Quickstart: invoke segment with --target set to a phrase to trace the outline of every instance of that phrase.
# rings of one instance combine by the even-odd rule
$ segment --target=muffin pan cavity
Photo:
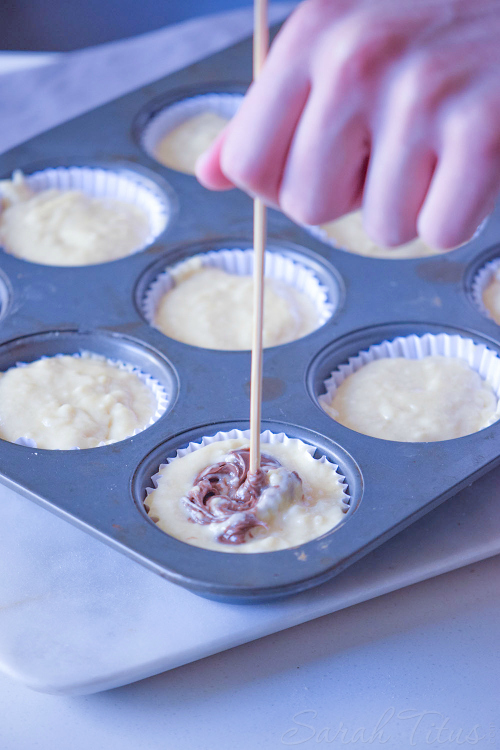
[[[169,169],[193,175],[196,158],[205,150],[234,115],[239,107],[243,98],[243,94],[229,91],[220,91],[190,92],[181,91],[165,99],[156,100],[138,115],[134,128],[136,137],[144,151],[153,159]]]
[[[303,333],[295,335],[294,331],[298,330],[295,319],[299,313],[298,302],[292,296],[296,291],[308,306],[311,317],[309,329],[305,335],[319,329],[337,313],[343,297],[343,289],[340,279],[333,268],[310,258],[298,249],[270,245],[265,258],[265,278],[275,281],[287,300],[290,312],[290,341],[295,341],[302,337]],[[253,250],[243,243],[243,248],[221,248],[199,252],[200,248],[196,246],[187,250],[182,260],[163,269],[155,276],[159,264],[149,270],[138,286],[137,295],[137,304],[147,322],[156,328],[155,319],[163,296],[176,286],[176,272],[194,274],[203,269],[217,269],[233,276],[244,277],[251,277],[253,270]],[[171,334],[173,338],[190,343],[185,338]],[[199,301],[198,297],[192,300],[194,306]],[[247,318],[249,325],[251,320],[251,310]],[[231,349],[230,345],[215,348]]]
[[[426,333],[420,336],[414,334],[380,342],[369,346],[335,367],[321,384],[315,381],[314,366],[310,378],[313,389],[313,396],[321,408],[335,420],[338,414],[332,411],[332,403],[345,380],[366,366],[381,360],[424,360],[430,357],[446,358],[466,363],[474,375],[465,375],[458,364],[450,363],[446,377],[442,370],[443,365],[435,360],[426,362],[425,368],[433,389],[441,389],[441,398],[434,397],[434,410],[427,398],[423,401],[420,392],[424,386],[422,380],[423,370],[409,389],[404,381],[398,394],[394,382],[390,389],[382,384],[379,376],[375,387],[378,396],[369,408],[367,402],[362,409],[369,409],[369,413],[356,411],[360,433],[379,437],[398,434],[391,439],[410,441],[411,425],[398,428],[398,418],[404,425],[412,413],[415,426],[414,435],[419,441],[449,439],[458,432],[463,435],[489,426],[500,418],[500,358],[495,350],[457,334],[443,333]],[[460,377],[454,384],[481,390],[472,392],[479,398],[481,393],[486,400],[466,408],[459,418],[466,423],[442,421],[440,400],[448,398],[453,399],[453,393],[448,393],[446,381],[447,377]],[[436,423],[429,422],[437,407]],[[470,409],[477,414],[478,422],[471,417]],[[318,367],[323,370],[327,362],[323,359]],[[392,367],[388,370],[384,364],[386,375],[395,371]],[[415,379],[412,368],[408,373],[408,377]],[[467,390],[467,400],[472,399],[472,393]],[[418,430],[415,424],[418,415],[420,420]],[[457,401],[454,411],[460,407]],[[402,367],[399,361],[395,366]]]
[[[120,370],[134,374],[152,393],[156,407],[145,427],[130,434],[131,437],[154,424],[166,414],[175,400],[177,391],[175,372],[168,362],[138,343],[124,337],[103,334],[62,331],[53,331],[16,339],[0,346],[0,373],[15,367],[21,368],[35,361],[67,355],[77,358],[82,357],[104,362]],[[33,440],[20,435],[15,442],[20,445],[32,448],[37,447]],[[28,411],[30,406],[26,404]]]
[[[325,576],[332,559],[328,553],[340,535],[344,535],[361,502],[363,491],[363,476],[354,458],[338,444],[310,430],[282,423],[265,421],[262,425],[262,441],[272,442],[273,438],[281,441],[284,435],[292,439],[296,438],[312,447],[314,459],[324,458],[338,468],[338,473],[344,480],[347,497],[342,521],[323,536],[293,548],[263,553],[231,554],[229,562],[227,555],[187,544],[163,532],[147,514],[143,504],[147,501],[147,489],[153,486],[153,478],[162,464],[201,443],[206,444],[214,440],[248,435],[248,424],[244,422],[227,422],[202,426],[185,432],[157,446],[137,467],[132,482],[132,492],[137,511],[156,534],[151,539],[169,559],[169,579],[212,598],[229,598],[235,601],[263,600],[302,590]]]
[[[107,251],[111,260],[138,252],[153,243],[165,231],[175,207],[169,187],[158,182],[155,176],[137,170],[132,167],[96,166],[52,166],[34,171],[15,170],[11,189],[7,182],[3,190],[8,205],[10,192],[18,190],[21,196],[25,189],[36,197],[45,191],[56,190],[61,192],[61,199],[54,199],[48,209],[47,204],[42,205],[36,219],[40,226],[33,238],[45,242],[48,231],[54,233],[54,241],[58,241],[68,248],[67,257],[63,263],[49,258],[45,261],[42,254],[36,261],[5,244],[5,250],[31,261],[51,265],[63,265],[76,266],[108,262]],[[83,204],[69,205],[61,200],[68,191],[77,191],[92,200],[103,200],[102,206],[118,206],[119,216],[111,214],[110,219],[113,223],[109,231],[109,238],[104,240],[109,250],[103,247],[102,260],[92,255],[88,261],[80,261],[78,254],[73,261],[70,250],[73,246],[76,252],[82,251],[82,243],[93,238],[101,241],[98,227],[81,224],[74,228],[74,221],[82,222],[92,220],[92,212],[96,210],[95,205]],[[117,222],[123,222],[127,217],[127,207],[131,207],[128,218],[132,223],[120,239],[127,249],[115,250],[116,234],[113,228]],[[53,213],[52,222],[46,219],[50,207]],[[28,218],[31,224],[36,220],[33,212]],[[58,225],[53,224],[56,212]],[[24,203],[24,197],[18,206]]]

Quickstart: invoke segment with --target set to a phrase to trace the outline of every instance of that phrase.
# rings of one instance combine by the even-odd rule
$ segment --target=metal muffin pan
[[[376,439],[351,431],[329,418],[316,401],[323,381],[334,367],[370,344],[401,335],[444,332],[461,334],[500,352],[500,328],[481,314],[470,298],[471,276],[500,249],[500,216],[494,215],[480,236],[466,246],[440,257],[395,261],[367,258],[337,250],[319,241],[278,212],[269,210],[269,247],[304,258],[339,300],[334,315],[320,328],[299,341],[264,350],[263,429],[286,433],[317,446],[317,454],[332,458],[346,478],[352,505],[343,523],[324,536],[293,549],[256,554],[226,554],[194,547],[166,535],[148,518],[143,508],[144,492],[160,463],[188,442],[224,429],[248,428],[250,353],[200,349],[169,339],[146,322],[141,313],[141,296],[156,274],[184,257],[211,249],[251,247],[252,201],[241,192],[210,193],[192,177],[163,167],[141,149],[140,127],[160,105],[202,92],[243,91],[252,69],[250,39],[188,68],[57,127],[0,156],[0,173],[7,179],[16,168],[28,173],[47,166],[96,165],[134,170],[155,180],[170,201],[172,215],[164,232],[149,247],[130,256],[102,265],[60,268],[29,263],[0,250],[0,369],[47,354],[69,353],[85,349],[135,364],[161,381],[171,397],[167,412],[153,425],[134,437],[105,447],[78,451],[42,451],[0,441],[0,481],[62,516],[166,578],[205,596],[236,602],[270,599],[303,590],[330,578],[500,462],[500,422],[461,439],[432,443],[398,443]]]

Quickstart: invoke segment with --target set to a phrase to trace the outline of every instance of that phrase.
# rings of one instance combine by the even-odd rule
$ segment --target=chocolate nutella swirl
[[[225,460],[207,467],[198,474],[190,491],[182,500],[191,521],[199,524],[220,523],[237,513],[239,517],[218,536],[218,541],[228,544],[240,544],[244,542],[246,533],[251,529],[259,526],[266,527],[265,523],[257,518],[253,511],[259,500],[261,493],[269,485],[268,470],[281,467],[280,461],[265,454],[261,455],[260,469],[257,475],[249,475],[249,448],[244,448],[229,452]]]

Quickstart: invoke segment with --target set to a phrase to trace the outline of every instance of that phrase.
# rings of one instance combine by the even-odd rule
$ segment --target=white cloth
[[[197,18],[128,39],[109,43],[75,52],[53,55],[32,55],[20,57],[18,53],[2,53],[0,71],[11,63],[12,67],[31,64],[37,67],[0,75],[0,100],[2,104],[0,120],[0,153],[58,124],[150,82],[185,67],[242,39],[252,33],[253,11],[249,8],[232,12]],[[270,6],[269,15],[271,23],[282,20],[296,3],[277,3]]]

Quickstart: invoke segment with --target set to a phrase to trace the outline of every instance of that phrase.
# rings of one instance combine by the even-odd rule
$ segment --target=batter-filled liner
[[[52,355],[56,357],[70,356],[76,358],[80,358],[84,357],[104,362],[120,370],[125,371],[134,375],[145,385],[150,389],[154,398],[156,405],[155,410],[147,423],[140,429],[136,429],[126,437],[131,437],[146,429],[160,419],[166,411],[169,405],[170,399],[170,395],[162,384],[149,374],[144,372],[137,367],[123,361],[105,357],[95,352],[83,351],[72,354],[66,354]],[[14,441],[16,444],[32,448],[37,448],[36,442],[30,438],[25,436],[21,436]],[[24,367],[32,363],[28,362],[18,362],[13,366],[18,367]],[[38,359],[49,359],[52,357],[41,357]],[[100,443],[97,447],[100,447],[106,443]],[[73,450],[80,450],[77,446]]]
[[[243,98],[243,94],[218,93],[207,93],[180,100],[169,105],[155,114],[145,127],[141,137],[141,144],[146,153],[164,166],[189,174],[194,174],[194,163],[203,150],[210,144],[218,129],[224,126],[223,121],[228,122],[234,115],[238,109]],[[206,114],[214,116],[221,123],[211,122],[206,122],[212,137],[204,137],[196,145],[196,154],[186,153],[186,157],[182,153],[179,157],[175,153],[168,157],[162,159],[160,151],[163,139],[177,129],[184,125],[188,126],[189,121],[193,122]],[[186,143],[186,148],[192,147],[189,132],[186,137],[181,137]],[[199,126],[203,127],[202,121]]]
[[[328,410],[339,387],[349,376],[359,371],[366,365],[377,360],[400,358],[419,360],[434,356],[458,359],[465,361],[473,372],[478,374],[482,380],[490,386],[497,401],[495,410],[488,422],[481,429],[497,421],[500,417],[500,358],[496,352],[487,348],[486,344],[476,344],[473,340],[456,335],[427,333],[421,336],[413,335],[402,337],[372,345],[366,350],[349,358],[348,362],[338,366],[324,383],[325,393],[318,396],[319,405],[334,419],[335,418]]]
[[[29,189],[35,194],[54,189],[62,191],[79,191],[92,198],[101,199],[112,199],[135,207],[145,216],[146,226],[140,242],[127,253],[106,259],[89,261],[88,264],[103,263],[138,252],[148,246],[164,231],[171,216],[171,207],[168,197],[154,181],[129,168],[118,169],[84,166],[72,166],[68,167],[53,167],[23,175]],[[72,266],[85,265],[88,263],[63,263]],[[47,262],[43,265],[58,265],[56,263]],[[27,258],[31,262],[43,262],[40,260],[34,261]],[[11,252],[6,245],[6,251]]]
[[[286,533],[294,535],[293,529],[295,510],[299,513],[298,520],[303,522],[296,527],[300,530],[295,534],[293,543],[287,544],[280,542],[278,529],[275,534],[271,528],[258,533],[255,539],[248,538],[244,543],[232,544],[212,540],[213,535],[219,533],[220,523],[210,523],[208,533],[193,541],[192,534],[197,533],[196,529],[208,529],[207,525],[199,525],[188,519],[188,515],[182,508],[181,497],[173,499],[168,496],[169,510],[160,512],[161,519],[154,504],[148,499],[161,483],[161,471],[175,462],[208,446],[216,448],[217,444],[229,441],[237,441],[245,447],[249,444],[250,430],[243,431],[234,429],[229,432],[219,432],[215,435],[202,437],[199,442],[190,442],[186,448],[179,449],[174,457],[167,458],[166,464],[161,464],[158,473],[151,477],[152,487],[146,488],[145,508],[150,517],[163,531],[192,545],[229,553],[254,553],[294,547],[322,536],[340,524],[351,507],[344,476],[337,471],[339,467],[328,460],[325,455],[314,459],[315,447],[295,438],[291,438],[283,433],[273,433],[268,430],[261,434],[261,455],[273,456],[273,446],[277,446],[276,450],[298,450],[307,468],[308,475],[300,475],[305,487],[314,489],[314,485],[307,484],[309,474],[313,477],[320,469],[327,472],[328,480],[334,482],[336,498],[332,498],[327,510],[331,513],[331,518],[325,520],[311,532],[311,525],[313,521],[313,510],[300,514],[300,510],[291,506],[292,514],[285,523]],[[318,514],[325,507],[318,502],[317,509]],[[293,467],[290,463],[286,468],[293,472]],[[302,528],[307,521],[308,525],[307,529]],[[277,520],[277,524],[282,523],[282,518]]]
[[[323,285],[312,270],[298,261],[284,254],[266,251],[265,258],[265,274],[266,278],[282,282],[305,295],[313,304],[317,318],[313,330],[317,330],[331,318],[339,305],[339,294]],[[223,249],[197,255],[173,267],[160,274],[147,289],[141,305],[144,316],[149,324],[156,328],[155,320],[159,304],[163,296],[175,286],[175,268],[188,267],[187,262],[204,267],[216,268],[233,275],[250,277],[253,272],[253,249]]]

